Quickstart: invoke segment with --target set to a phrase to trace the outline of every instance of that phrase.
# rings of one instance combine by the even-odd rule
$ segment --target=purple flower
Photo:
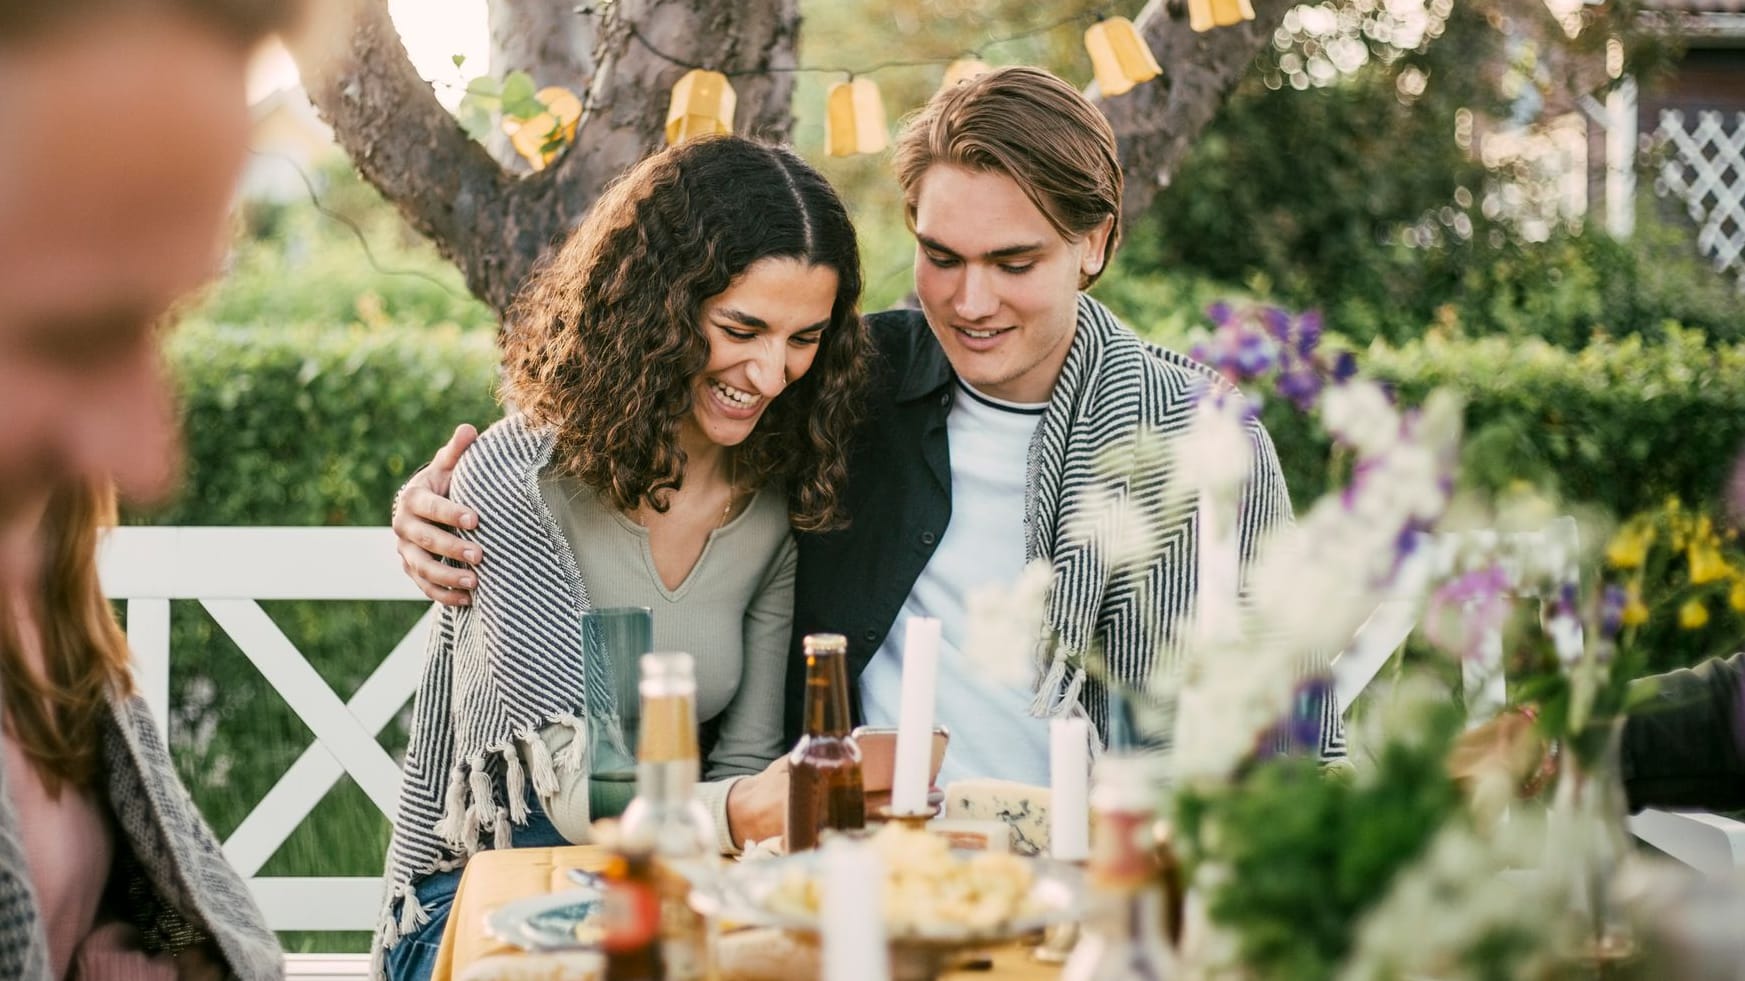
[[[1615,584],[1607,584],[1602,595],[1600,618],[1600,630],[1603,637],[1608,639],[1616,637],[1622,629],[1623,612],[1627,602],[1627,594],[1622,586]]]
[[[1249,380],[1260,376],[1272,368],[1274,363],[1271,346],[1261,334],[1248,333],[1241,336],[1238,340],[1234,359],[1237,370],[1242,380]]]
[[[1277,387],[1279,393],[1296,405],[1299,410],[1307,412],[1312,406],[1322,390],[1322,380],[1314,371],[1304,368],[1294,368],[1278,376]]]
[[[1303,314],[1298,320],[1297,351],[1306,358],[1311,355],[1320,342],[1323,331],[1323,321],[1319,312],[1312,310]]]
[[[1288,343],[1290,333],[1291,319],[1289,314],[1279,307],[1267,306],[1260,311],[1260,316],[1267,333],[1282,345]]]
[[[1232,308],[1226,301],[1216,301],[1208,307],[1206,313],[1210,320],[1221,328],[1231,322]]]
[[[1357,362],[1355,356],[1350,351],[1342,351],[1335,358],[1332,369],[1332,377],[1337,382],[1342,383],[1357,375]]]

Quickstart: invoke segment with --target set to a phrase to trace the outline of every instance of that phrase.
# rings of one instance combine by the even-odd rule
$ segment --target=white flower
[[[1341,441],[1354,448],[1362,458],[1376,457],[1388,451],[1400,438],[1401,418],[1382,388],[1373,382],[1354,380],[1344,384],[1331,386],[1323,393],[1321,401],[1321,419],[1328,431]]]
[[[1248,476],[1251,451],[1248,435],[1236,414],[1242,404],[1233,399],[1217,405],[1208,398],[1200,402],[1192,427],[1176,442],[1177,461],[1182,471],[1193,484],[1214,497],[1232,499]]]
[[[1029,564],[1017,580],[1008,587],[989,585],[972,591],[967,600],[968,621],[963,653],[991,684],[1013,686],[1028,684],[1034,680],[1038,668],[1037,653],[1044,631],[1044,621],[1052,577],[1050,564],[1040,559]]]

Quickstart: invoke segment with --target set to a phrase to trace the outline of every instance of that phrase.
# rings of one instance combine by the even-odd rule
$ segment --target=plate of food
[[[585,886],[550,894],[528,897],[504,904],[490,913],[485,926],[492,936],[519,948],[538,952],[598,949],[603,928],[601,920],[602,892],[598,887]]]
[[[1058,922],[1078,919],[1085,905],[1083,870],[1071,864],[998,852],[954,850],[945,838],[890,822],[866,837],[881,858],[886,879],[881,914],[893,953],[893,972],[900,977],[931,977],[951,951],[1002,944]],[[813,933],[819,931],[822,896],[822,852],[810,852],[736,864],[709,882],[694,882],[692,902],[701,912],[731,923]]]

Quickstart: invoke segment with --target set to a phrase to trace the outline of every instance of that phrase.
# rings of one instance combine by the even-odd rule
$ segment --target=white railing
[[[128,634],[139,684],[162,729],[170,717],[170,602],[197,600],[317,738],[224,842],[225,855],[248,881],[270,924],[276,930],[371,930],[382,889],[379,877],[260,877],[257,873],[343,775],[350,775],[390,821],[396,809],[401,769],[375,738],[416,691],[431,614],[426,613],[347,702],[340,699],[257,603],[262,600],[422,600],[400,567],[388,528],[127,528],[113,530],[100,552],[100,570],[106,595],[126,603]]]

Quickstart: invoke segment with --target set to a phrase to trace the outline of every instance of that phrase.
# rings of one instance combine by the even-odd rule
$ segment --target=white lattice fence
[[[258,604],[262,600],[422,600],[401,569],[387,528],[126,528],[114,529],[100,552],[100,571],[106,595],[126,602],[128,633],[138,684],[162,728],[170,717],[170,605],[173,600],[197,600],[306,725],[316,738],[224,843],[225,856],[248,881],[271,925],[277,930],[366,930],[372,927],[382,888],[378,876],[261,877],[257,873],[343,775],[350,775],[386,817],[395,813],[400,781],[399,767],[375,738],[416,691],[431,614],[424,615],[347,701],[340,699]]]
[[[1663,109],[1656,134],[1671,150],[1656,180],[1656,192],[1678,198],[1698,227],[1698,246],[1722,270],[1735,276],[1745,290],[1745,112],[1697,111],[1693,124],[1682,110]]]

